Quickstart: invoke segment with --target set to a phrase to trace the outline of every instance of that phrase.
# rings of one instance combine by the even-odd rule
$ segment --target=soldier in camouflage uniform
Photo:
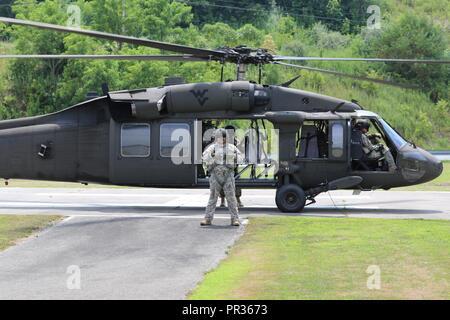
[[[236,226],[240,226],[238,211],[238,206],[235,194],[235,187],[234,170],[236,163],[240,163],[242,160],[242,156],[239,150],[232,144],[226,143],[226,131],[223,129],[217,129],[215,136],[215,142],[206,148],[203,154],[203,160],[207,167],[210,174],[209,182],[210,184],[210,197],[205,212],[205,217],[201,224],[202,226],[211,225],[214,215],[217,203],[221,190],[223,190],[226,198],[231,216],[231,225]]]

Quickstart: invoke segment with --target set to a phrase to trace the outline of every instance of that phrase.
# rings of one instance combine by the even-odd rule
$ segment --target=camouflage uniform
[[[235,194],[239,209],[240,208],[244,207],[240,199],[242,195],[242,189],[238,187],[235,187]],[[225,194],[223,188],[220,193],[221,202],[220,203],[220,207],[225,207]],[[242,148],[240,148],[241,144],[240,140],[236,138],[234,138],[234,144],[242,154]],[[236,175],[238,172],[238,168],[237,163],[234,168],[234,174]]]
[[[394,158],[390,150],[385,146],[381,144],[373,144],[371,140],[369,135],[363,133],[361,137],[362,139],[362,144],[363,150],[369,159],[373,159],[375,160],[379,159],[384,156],[389,168],[389,172],[394,172],[397,168]]]
[[[232,220],[236,220],[239,219],[238,210],[238,206],[235,193],[235,189],[234,168],[236,164],[242,161],[242,156],[239,150],[234,145],[230,144],[221,145],[217,143],[213,143],[203,152],[203,160],[207,166],[210,173],[209,184],[210,182],[210,197],[205,212],[205,220],[211,221],[213,219],[218,198],[220,196],[220,192],[223,190],[227,201]]]

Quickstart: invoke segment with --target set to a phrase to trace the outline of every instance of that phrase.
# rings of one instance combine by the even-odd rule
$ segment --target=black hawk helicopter
[[[407,141],[377,114],[365,110],[355,101],[350,101],[289,88],[294,79],[282,85],[260,85],[262,66],[269,64],[319,72],[390,85],[406,86],[387,81],[295,64],[296,61],[356,61],[390,63],[450,63],[446,60],[299,57],[271,55],[266,49],[251,49],[243,46],[232,48],[225,47],[214,50],[204,49],[121,35],[1,17],[0,22],[16,25],[76,34],[175,52],[179,55],[4,55],[0,58],[23,59],[119,59],[124,60],[217,62],[222,64],[221,81],[216,83],[184,83],[180,78],[156,88],[110,92],[104,85],[104,96],[94,98],[58,112],[40,116],[12,120],[0,121],[0,177],[6,179],[27,179],[153,187],[208,187],[208,179],[201,164],[204,131],[216,123],[239,121],[258,131],[269,126],[278,130],[279,148],[268,156],[258,140],[256,155],[257,161],[241,166],[236,175],[236,185],[245,188],[277,188],[276,203],[280,210],[286,212],[299,212],[321,192],[339,189],[370,190],[381,188],[386,189],[423,183],[438,177],[443,169],[442,163],[428,152]],[[388,170],[384,159],[368,159],[363,150],[361,132],[354,127],[359,120],[369,122],[383,144],[391,151],[398,168],[393,172]],[[223,81],[223,66],[226,62],[236,64],[236,81]],[[247,65],[259,66],[259,83],[244,81]],[[185,161],[174,161],[173,150],[182,139],[189,150],[176,154]],[[277,157],[277,170],[269,173],[275,167],[271,157]],[[172,139],[174,131],[181,132],[180,139]]]

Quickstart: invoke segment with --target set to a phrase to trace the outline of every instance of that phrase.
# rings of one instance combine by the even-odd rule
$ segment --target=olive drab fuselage
[[[199,167],[194,158],[195,151],[188,155],[192,161],[176,165],[162,150],[161,130],[174,124],[185,127],[192,134],[191,149],[201,148],[201,126],[207,119],[240,119],[269,121],[279,132],[279,170],[277,175],[270,179],[237,179],[237,185],[247,188],[272,188],[291,183],[296,184],[306,190],[333,180],[349,176],[360,176],[362,180],[354,189],[390,188],[422,183],[438,177],[442,170],[442,164],[428,152],[404,141],[376,114],[364,110],[356,103],[304,91],[278,86],[266,86],[244,81],[182,84],[130,91],[110,92],[105,96],[96,98],[52,114],[0,122],[0,179],[28,179],[154,187],[208,187],[207,180],[199,178]],[[355,161],[352,149],[352,122],[359,118],[366,118],[379,123],[386,137],[386,142],[396,158],[399,171],[364,170],[351,164]],[[325,123],[329,137],[325,146],[327,157],[309,156],[299,158],[297,148],[299,131],[305,123]],[[129,157],[120,147],[127,138],[123,132],[130,128],[148,133],[148,147],[137,157]],[[334,142],[337,135],[341,142]]]

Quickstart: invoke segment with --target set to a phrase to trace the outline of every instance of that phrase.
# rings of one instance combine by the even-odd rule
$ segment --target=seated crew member
[[[368,120],[359,120],[355,125],[355,127],[362,132],[361,138],[362,140],[362,147],[365,154],[368,159],[373,160],[378,160],[384,157],[388,165],[389,172],[395,172],[397,169],[394,158],[391,152],[387,147],[382,144],[376,143],[379,135],[373,134],[375,135],[369,135],[370,123]]]

